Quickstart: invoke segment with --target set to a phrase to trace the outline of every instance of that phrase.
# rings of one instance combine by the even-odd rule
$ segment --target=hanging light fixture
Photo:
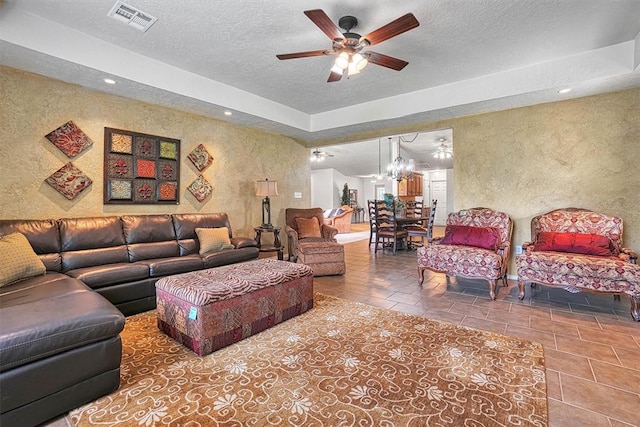
[[[383,181],[384,177],[381,172],[381,141],[379,137],[378,144],[378,174],[372,177],[371,182]]]
[[[414,160],[412,159],[407,160],[402,157],[400,151],[400,137],[398,137],[398,154],[396,158],[389,164],[387,168],[388,176],[393,179],[399,182],[405,179],[410,179],[413,175],[415,168]],[[391,142],[391,138],[389,138],[389,142]]]
[[[368,63],[368,54],[361,54],[357,52],[352,52],[342,51],[336,58],[334,65],[331,69],[332,72],[342,75],[347,72],[348,77],[359,73],[365,68]]]
[[[445,145],[446,139],[447,138],[442,137],[437,140],[440,141],[440,145],[437,150],[433,153],[434,158],[442,160],[452,158],[453,154],[452,149],[451,149]]]

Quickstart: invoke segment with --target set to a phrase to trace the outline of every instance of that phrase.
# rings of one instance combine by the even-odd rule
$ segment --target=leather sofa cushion
[[[211,268],[254,259],[258,257],[259,251],[257,247],[247,247],[243,248],[238,248],[231,250],[223,250],[221,251],[208,253],[201,256],[202,258],[204,268]]]
[[[81,280],[93,289],[117,284],[140,280],[148,278],[150,274],[148,264],[126,263],[109,264],[85,267],[67,271],[66,274],[74,278]]]
[[[53,278],[50,274],[25,280],[2,289],[2,328],[0,328],[0,371],[5,371],[35,361],[116,336],[123,330],[125,319],[123,314],[101,296],[76,279],[55,273]]]
[[[59,220],[61,241],[61,252],[120,246],[125,244],[120,217],[112,217],[65,218]]]
[[[122,217],[123,228],[126,242],[128,246],[130,262],[136,262],[142,260],[159,258],[176,257],[180,255],[179,247],[174,229],[173,222],[171,215],[130,215]]]
[[[178,257],[180,254],[178,242],[174,240],[172,241],[168,241],[148,243],[144,243],[130,244],[128,247],[130,261],[135,262],[143,260],[163,258],[174,257]]]
[[[121,246],[90,249],[65,252],[61,253],[62,263],[62,271],[66,272],[70,270],[93,266],[97,263],[104,264],[108,264],[125,263],[129,262],[129,255],[126,245]]]
[[[230,239],[231,240],[231,244],[237,249],[242,248],[257,247],[257,243],[255,239],[244,237],[235,237]]]
[[[61,258],[59,253],[61,247],[58,223],[52,219],[45,220],[0,220],[0,236],[14,232],[22,233],[26,237],[36,254],[38,255],[48,271],[61,271]]]
[[[199,270],[203,268],[203,261],[198,255],[189,255],[187,256],[139,261],[138,264],[144,264],[148,265],[149,271],[151,277],[159,277],[187,272],[195,270]]]
[[[195,228],[208,228],[227,227],[229,230],[230,237],[232,237],[232,229],[226,213],[213,213],[209,214],[174,214],[173,216],[177,239],[195,239],[196,235]]]
[[[148,243],[152,242],[177,241],[172,220],[171,215],[128,215],[122,217],[123,228],[125,239],[127,244]]]

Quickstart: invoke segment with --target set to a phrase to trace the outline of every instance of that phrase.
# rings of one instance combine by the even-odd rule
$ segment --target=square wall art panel
[[[45,181],[67,199],[72,200],[86,188],[92,184],[92,180],[70,162],[61,168],[48,177]]]
[[[81,129],[77,127],[73,121],[68,121],[68,122],[46,135],[45,137],[59,149],[69,158],[74,158],[93,144],[93,142]]]
[[[199,144],[197,147],[188,154],[188,157],[194,165],[198,170],[198,171],[202,171],[208,167],[212,162],[213,158],[206,149],[203,144]]]
[[[164,137],[105,127],[104,162],[104,204],[179,204],[179,176],[180,140]]]
[[[193,181],[187,188],[199,202],[203,202],[212,192],[213,188],[209,182],[201,175]]]

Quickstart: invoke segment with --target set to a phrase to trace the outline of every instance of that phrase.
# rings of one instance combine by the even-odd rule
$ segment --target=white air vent
[[[158,19],[129,5],[118,0],[108,14],[108,16],[125,23],[143,32],[145,32]]]

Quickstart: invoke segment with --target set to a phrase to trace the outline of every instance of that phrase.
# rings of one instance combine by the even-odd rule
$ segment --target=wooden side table
[[[254,227],[255,235],[255,239],[258,244],[259,252],[277,252],[278,260],[283,260],[283,247],[281,243],[279,233],[281,229],[280,227],[272,227],[268,228],[262,227]],[[261,245],[261,237],[262,233],[273,233],[274,237],[273,245]]]

